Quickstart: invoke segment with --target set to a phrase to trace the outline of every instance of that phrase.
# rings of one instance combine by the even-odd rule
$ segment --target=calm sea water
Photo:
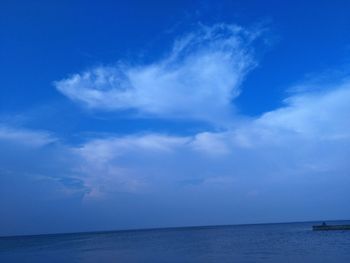
[[[19,237],[0,237],[0,263],[15,262],[85,262],[193,262],[291,262],[295,263],[312,262],[350,262],[350,231],[328,231],[313,232],[310,227],[315,223],[293,223],[289,224],[276,224],[206,227],[165,229],[151,230],[92,233],[50,235]]]

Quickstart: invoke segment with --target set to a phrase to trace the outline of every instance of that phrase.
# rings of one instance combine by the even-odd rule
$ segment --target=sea
[[[350,231],[312,231],[312,226],[321,222],[304,222],[302,223],[290,223],[268,224],[217,226],[172,228],[141,230],[131,230],[87,233],[57,234],[29,236],[0,237],[0,263],[16,262],[25,263],[44,263],[64,262],[85,263],[96,262],[100,263],[107,262],[148,262],[152,263],[163,262],[235,262],[254,263],[264,262],[283,263],[287,262],[296,263],[332,263],[350,262]],[[350,224],[350,221],[336,222],[343,224]]]

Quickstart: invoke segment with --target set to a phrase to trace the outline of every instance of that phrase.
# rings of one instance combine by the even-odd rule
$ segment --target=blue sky
[[[0,156],[0,235],[154,227],[338,219],[348,219],[350,214],[344,207],[348,201],[350,138],[350,87],[349,74],[350,36],[349,3],[345,1],[295,1],[288,3],[277,1],[46,1],[2,1],[0,5]]]

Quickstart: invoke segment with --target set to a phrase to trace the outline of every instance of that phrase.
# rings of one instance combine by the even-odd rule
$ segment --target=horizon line
[[[331,219],[329,220],[313,220],[301,221],[281,222],[249,223],[229,224],[207,225],[194,225],[180,226],[158,227],[132,228],[109,230],[93,230],[89,231],[67,232],[48,233],[32,234],[5,235],[4,236],[0,235],[0,239],[4,238],[25,237],[23,238],[34,237],[52,236],[61,235],[61,236],[68,235],[80,235],[103,234],[107,233],[128,232],[132,232],[161,230],[165,230],[188,229],[190,228],[195,229],[205,229],[222,227],[239,226],[267,225],[278,224],[286,224],[307,223],[324,222],[345,221],[349,221],[350,219]]]

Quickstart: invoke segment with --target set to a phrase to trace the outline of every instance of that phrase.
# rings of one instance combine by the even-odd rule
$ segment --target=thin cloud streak
[[[40,147],[57,141],[57,138],[45,131],[36,131],[20,128],[22,129],[16,128],[14,128],[7,125],[1,125],[1,122],[0,125],[0,141],[11,141],[18,144],[21,144],[33,147]]]

